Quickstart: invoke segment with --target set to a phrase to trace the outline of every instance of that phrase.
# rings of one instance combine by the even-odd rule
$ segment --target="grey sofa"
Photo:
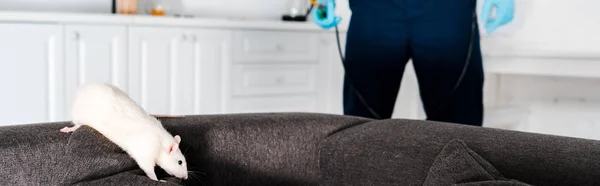
[[[161,118],[165,126],[171,133],[182,136],[181,148],[185,153],[192,173],[188,180],[181,180],[168,176],[160,168],[156,168],[159,177],[168,182],[154,182],[147,178],[131,158],[93,129],[84,127],[72,134],[59,133],[59,129],[65,126],[65,122],[0,127],[0,185],[550,185],[600,185],[600,142],[588,140],[475,127],[445,123],[405,120],[384,120],[378,121],[356,117],[302,113],[278,113],[274,114],[245,114],[190,116],[182,118]]]

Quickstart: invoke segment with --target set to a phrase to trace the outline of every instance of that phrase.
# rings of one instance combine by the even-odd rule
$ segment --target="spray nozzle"
[[[320,4],[319,5],[317,8],[317,16],[322,19],[328,18],[327,17],[327,9],[326,5]]]

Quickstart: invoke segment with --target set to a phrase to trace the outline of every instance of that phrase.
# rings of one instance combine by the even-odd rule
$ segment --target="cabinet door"
[[[131,97],[143,106],[148,112],[156,114],[196,114],[219,113],[220,109],[220,69],[221,61],[226,60],[229,54],[227,51],[230,46],[229,42],[231,37],[228,31],[216,30],[191,30],[145,27],[135,27],[130,30],[130,89]]]
[[[339,52],[338,45],[335,33],[323,33],[321,37],[319,49],[321,51],[320,56],[320,67],[319,76],[323,78],[323,81],[319,84],[321,92],[318,95],[318,102],[323,103],[320,112],[335,114],[343,114],[343,92],[344,70],[341,57]],[[340,47],[344,55],[345,43],[346,38],[344,33],[340,33],[339,37],[340,41]]]
[[[126,39],[126,26],[112,26],[104,25],[100,26],[94,25],[66,25],[65,30],[66,36],[65,40],[66,50],[66,99],[67,109],[71,105],[74,94],[77,87],[85,83],[98,82],[110,83],[126,91],[127,87],[126,83],[127,67],[126,53],[127,51],[125,37]]]
[[[3,61],[0,70],[0,83],[2,87],[0,94],[0,125],[5,124],[19,124],[48,122],[64,120],[64,82],[63,84],[64,74],[63,39],[61,26],[50,24],[14,24],[6,23],[0,25],[0,57]]]
[[[196,29],[197,30],[189,30],[192,36],[191,41],[192,47],[182,51],[182,56],[186,56],[188,59],[180,61],[177,67],[178,74],[172,86],[174,89],[175,94],[172,100],[172,112],[176,114],[216,114],[223,113],[222,91],[222,64],[229,63],[231,56],[232,44],[232,32],[227,30]]]
[[[130,97],[143,107],[148,112],[154,114],[170,114],[172,109],[170,109],[173,96],[172,82],[176,81],[175,76],[177,75],[176,66],[181,60],[186,59],[186,55],[180,53],[185,50],[184,48],[192,46],[183,41],[187,39],[184,33],[179,29],[147,27],[130,27],[129,38],[129,49],[130,53],[129,60],[129,91]]]

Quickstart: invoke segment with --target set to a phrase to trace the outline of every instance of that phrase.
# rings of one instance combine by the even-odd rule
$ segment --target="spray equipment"
[[[315,9],[310,13],[312,13],[312,17],[311,17],[314,23],[318,25],[324,29],[328,29],[333,27],[337,27],[337,26],[341,20],[341,17],[335,15],[335,0],[310,0],[311,4],[311,7]]]

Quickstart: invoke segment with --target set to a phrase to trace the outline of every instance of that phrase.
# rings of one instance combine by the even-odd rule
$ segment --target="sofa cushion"
[[[423,185],[424,186],[454,185],[463,186],[489,185],[510,186],[527,186],[529,185],[515,180],[507,179],[487,161],[472,150],[468,148],[464,142],[460,140],[452,140],[445,146],[433,163]]]

